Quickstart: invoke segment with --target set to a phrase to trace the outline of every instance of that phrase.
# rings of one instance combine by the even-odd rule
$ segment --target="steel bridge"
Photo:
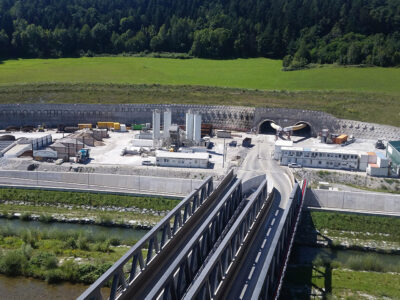
[[[213,181],[211,177],[206,178],[199,188],[195,189],[177,206],[80,296],[78,300],[123,299],[162,299],[166,300],[185,299],[277,299],[279,294],[297,227],[306,190],[306,182],[295,184],[285,209],[279,208],[280,194],[275,188],[268,194],[266,178],[248,198],[242,193],[242,181],[231,170],[217,187],[213,187]]]

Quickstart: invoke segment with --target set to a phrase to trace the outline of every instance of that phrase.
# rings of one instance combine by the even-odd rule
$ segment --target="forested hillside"
[[[254,57],[284,58],[283,65],[295,68],[312,63],[368,64],[382,66],[400,65],[400,0],[394,0],[28,0],[0,0],[0,57],[4,59],[15,57],[63,57],[102,54],[137,53],[142,52],[168,52],[187,53],[196,57],[215,58]]]

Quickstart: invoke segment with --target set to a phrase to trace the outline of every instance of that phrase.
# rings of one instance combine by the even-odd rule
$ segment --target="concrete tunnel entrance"
[[[276,131],[273,127],[272,129],[271,123],[276,123],[272,120],[265,120],[261,122],[258,129],[258,133],[261,134],[271,134],[275,135],[276,133]]]
[[[300,121],[301,122],[297,122],[295,125],[305,124],[306,126],[304,128],[294,131],[293,132],[293,136],[311,137],[312,135],[312,130],[311,126],[308,122]]]

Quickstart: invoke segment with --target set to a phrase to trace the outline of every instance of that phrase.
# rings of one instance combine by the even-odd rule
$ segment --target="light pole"
[[[223,154],[223,163],[222,167],[224,168],[225,156],[225,137],[224,139]]]

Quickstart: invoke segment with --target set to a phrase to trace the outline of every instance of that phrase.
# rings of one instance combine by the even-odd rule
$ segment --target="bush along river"
[[[13,299],[74,299],[81,293],[116,261],[133,245],[146,234],[147,230],[106,226],[74,224],[53,222],[49,223],[34,221],[24,221],[17,219],[0,219],[0,274],[0,298]]]
[[[294,247],[292,252],[281,292],[280,299],[309,299],[313,297],[328,299],[400,299],[400,218],[336,213],[329,212],[303,211],[296,238]]]

